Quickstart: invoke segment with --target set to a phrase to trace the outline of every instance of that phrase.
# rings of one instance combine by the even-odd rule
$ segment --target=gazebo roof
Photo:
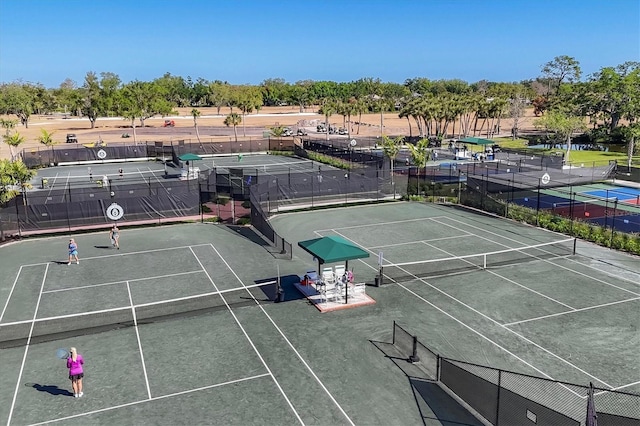
[[[458,142],[465,143],[467,143],[477,145],[492,145],[496,143],[497,142],[487,139],[472,137],[466,137],[466,138],[458,140]]]
[[[369,257],[369,253],[352,243],[341,237],[334,235],[298,242],[298,245],[303,249],[319,260],[320,263],[331,263]]]

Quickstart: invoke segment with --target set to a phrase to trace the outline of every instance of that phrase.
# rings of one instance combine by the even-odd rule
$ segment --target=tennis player
[[[68,248],[69,254],[68,265],[70,265],[71,264],[73,259],[75,259],[76,263],[79,264],[78,251],[78,246],[74,239],[72,237],[69,242]]]
[[[114,222],[114,224],[110,231],[110,236],[111,242],[113,247],[118,249],[119,251],[119,239],[120,231],[116,224]]]
[[[84,396],[83,389],[83,367],[84,361],[82,355],[77,353],[76,347],[70,347],[70,356],[67,360],[67,368],[69,368],[69,379],[71,380],[74,397],[77,398]]]

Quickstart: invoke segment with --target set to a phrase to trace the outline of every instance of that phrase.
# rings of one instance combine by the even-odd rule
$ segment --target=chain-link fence
[[[564,425],[585,426],[587,415],[587,393],[589,386],[548,379],[442,357],[420,342],[418,338],[394,322],[393,335],[393,344],[407,359],[420,367],[429,378],[440,381],[489,422],[494,425],[523,425],[530,424],[560,426]],[[595,387],[594,402],[596,409],[598,426],[628,426],[640,424],[640,395],[631,393]]]

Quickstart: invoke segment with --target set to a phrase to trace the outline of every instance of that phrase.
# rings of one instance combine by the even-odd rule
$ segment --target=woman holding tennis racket
[[[73,389],[74,397],[78,398],[83,396],[83,384],[82,382],[84,374],[83,373],[83,367],[84,361],[82,355],[77,353],[76,347],[70,347],[70,355],[67,359],[67,368],[69,368],[69,379],[71,380]]]

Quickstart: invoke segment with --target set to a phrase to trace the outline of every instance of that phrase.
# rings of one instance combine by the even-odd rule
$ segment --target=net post
[[[483,269],[486,270],[487,268],[487,254],[484,254],[483,257]]]
[[[576,253],[577,242],[577,238],[574,238],[573,240],[573,244],[572,255],[575,255]]]
[[[412,353],[409,357],[409,362],[414,363],[418,362],[419,358],[417,354],[417,346],[418,340],[416,336],[412,336]]]
[[[395,345],[396,337],[395,339],[396,331],[396,323],[394,319],[393,323],[392,338],[392,344]]]

